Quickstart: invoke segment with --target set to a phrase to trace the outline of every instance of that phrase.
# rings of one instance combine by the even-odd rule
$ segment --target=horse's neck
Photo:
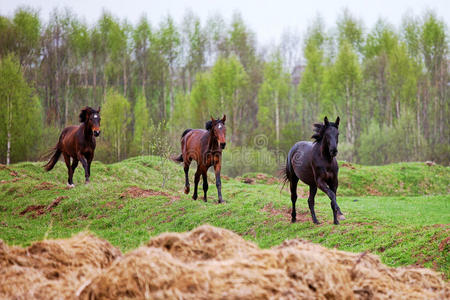
[[[217,139],[212,133],[209,129],[208,132],[208,151],[215,150],[217,147],[218,149],[218,143]]]
[[[80,129],[81,129],[84,135],[86,140],[90,140],[92,138],[93,134],[92,130],[91,129],[87,127],[85,123],[84,122],[81,126],[80,124]]]
[[[322,157],[324,157],[326,160],[331,161],[332,159],[332,157],[330,155],[327,143],[325,139],[326,138],[322,138],[322,140],[320,142],[320,149]]]

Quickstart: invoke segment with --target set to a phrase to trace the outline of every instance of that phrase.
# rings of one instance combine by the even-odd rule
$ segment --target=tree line
[[[238,12],[227,22],[220,14],[203,21],[189,9],[178,23],[169,14],[158,24],[153,24],[144,14],[136,25],[105,11],[95,23],[89,24],[69,10],[54,10],[44,23],[36,9],[20,6],[12,16],[0,16],[0,159],[1,163],[38,159],[46,149],[56,143],[59,132],[64,126],[78,123],[78,113],[83,106],[102,107],[102,134],[95,157],[106,162],[118,161],[130,156],[179,150],[179,135],[187,128],[202,128],[211,115],[216,117],[226,114],[230,151],[250,153],[249,157],[268,155],[269,166],[262,166],[260,162],[248,163],[248,171],[272,171],[279,159],[277,153],[285,154],[296,140],[310,140],[313,123],[320,121],[326,115],[331,118],[341,117],[341,135],[338,158],[365,164],[383,164],[399,161],[433,160],[443,164],[450,163],[449,100],[449,40],[447,24],[431,10],[419,16],[406,15],[398,28],[381,19],[371,28],[366,28],[363,22],[345,9],[340,13],[335,26],[326,29],[319,15],[309,26],[303,35],[286,30],[277,45],[259,45],[256,36]],[[242,159],[235,156],[228,161],[229,173],[235,175],[242,172]]]

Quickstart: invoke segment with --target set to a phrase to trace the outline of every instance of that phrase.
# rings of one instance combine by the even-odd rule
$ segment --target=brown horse
[[[89,184],[90,170],[91,162],[92,162],[96,145],[96,141],[94,137],[98,137],[100,134],[100,106],[97,111],[87,106],[80,111],[79,119],[82,124],[78,126],[71,126],[64,128],[60,136],[57,145],[52,149],[53,155],[44,167],[46,171],[50,171],[57,162],[62,153],[68,170],[68,186],[72,188],[74,187],[72,178],[79,161],[80,161],[85,171],[86,184]],[[70,161],[71,156],[73,160],[71,166]]]
[[[220,175],[222,151],[226,145],[226,130],[225,126],[226,116],[224,115],[222,119],[215,119],[211,117],[210,121],[206,122],[206,130],[200,129],[188,129],[183,132],[181,139],[182,154],[173,160],[184,163],[185,181],[185,193],[188,194],[190,190],[189,178],[188,174],[190,165],[193,159],[197,162],[197,170],[195,174],[193,199],[196,200],[198,196],[197,192],[200,175],[203,179],[204,201],[207,202],[207,192],[208,188],[207,171],[209,167],[214,166],[216,181],[216,185],[218,192],[218,202],[221,203],[223,202],[221,191],[221,182]]]

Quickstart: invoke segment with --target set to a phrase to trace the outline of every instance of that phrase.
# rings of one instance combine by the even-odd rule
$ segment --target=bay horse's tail
[[[186,129],[182,134],[181,138],[182,138],[189,132],[193,130],[194,129]]]
[[[175,162],[180,163],[184,162],[183,161],[183,157],[181,153],[179,156],[170,158]]]
[[[57,163],[62,152],[58,149],[58,145],[50,149],[49,157],[51,154],[51,157],[49,161],[44,165],[45,170],[48,171],[52,170],[56,163]]]
[[[180,163],[184,162],[183,161],[183,157],[181,153],[179,156],[170,158],[175,162]],[[182,133],[181,138],[182,138],[189,132],[193,130],[191,129],[187,129]]]

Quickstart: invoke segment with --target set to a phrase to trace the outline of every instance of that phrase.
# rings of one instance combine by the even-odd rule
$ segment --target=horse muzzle
[[[95,137],[98,137],[100,134],[100,130],[94,130],[93,133]]]
[[[221,149],[225,149],[226,143],[220,143],[220,145]]]
[[[337,153],[338,153],[337,149],[334,149],[330,150],[330,156],[332,157],[336,157]]]

